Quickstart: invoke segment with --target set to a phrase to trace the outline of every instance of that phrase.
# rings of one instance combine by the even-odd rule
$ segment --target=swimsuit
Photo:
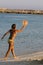
[[[8,39],[8,43],[13,43],[14,41],[12,39]]]

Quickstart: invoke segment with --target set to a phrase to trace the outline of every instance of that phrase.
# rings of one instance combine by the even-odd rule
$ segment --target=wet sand
[[[20,56],[19,56],[15,59],[10,59],[9,61],[9,59],[5,61],[0,61],[0,65],[10,65],[8,64],[13,65],[43,65],[43,52],[36,52],[38,53],[31,54]]]

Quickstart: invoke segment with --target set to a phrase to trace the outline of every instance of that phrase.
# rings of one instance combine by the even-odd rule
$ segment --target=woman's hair
[[[15,29],[16,28],[16,24],[12,24],[11,28]]]

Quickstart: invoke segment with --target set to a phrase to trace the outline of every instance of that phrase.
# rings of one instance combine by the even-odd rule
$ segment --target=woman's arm
[[[22,32],[27,25],[28,25],[28,21],[26,19],[25,21],[24,19],[23,24],[20,30],[17,30],[17,32]]]
[[[10,31],[11,30],[8,31],[2,36],[1,41]]]

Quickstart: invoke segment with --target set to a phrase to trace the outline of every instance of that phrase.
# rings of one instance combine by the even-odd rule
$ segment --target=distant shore
[[[4,8],[0,8],[0,13],[10,13],[21,14],[42,14],[43,16],[43,10],[33,10],[21,9],[10,9]]]

